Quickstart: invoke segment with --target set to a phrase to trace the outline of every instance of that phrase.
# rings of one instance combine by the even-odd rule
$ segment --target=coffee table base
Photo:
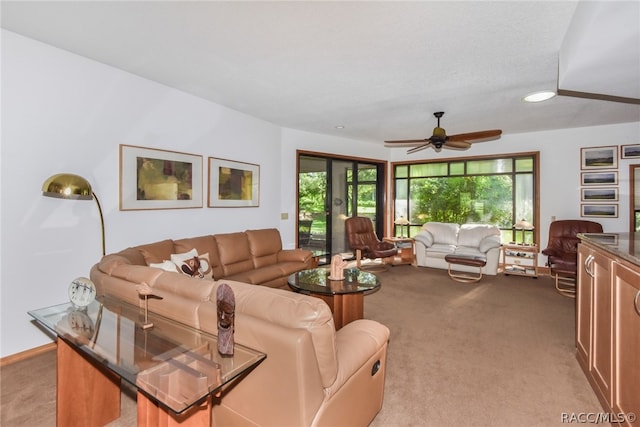
[[[336,330],[340,329],[345,325],[355,320],[362,319],[364,316],[364,297],[363,293],[325,295],[314,293],[309,294],[325,301],[332,311]]]

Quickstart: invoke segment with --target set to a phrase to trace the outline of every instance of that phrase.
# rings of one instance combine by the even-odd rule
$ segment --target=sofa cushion
[[[430,247],[434,242],[434,238],[432,234],[428,231],[424,229],[423,229],[417,233],[414,237],[415,240],[425,245],[426,247]]]
[[[458,245],[453,252],[454,255],[464,256],[477,257],[485,257],[486,254],[478,249],[478,247],[474,247]]]
[[[164,271],[157,276],[153,283],[154,295],[168,298],[173,295],[177,295],[184,298],[197,301],[209,301],[214,282],[208,279],[196,280],[184,274],[177,274]]]
[[[494,248],[499,248],[501,245],[501,236],[491,235],[493,236],[488,236],[484,238],[483,238],[478,247],[481,252],[485,253]]]
[[[473,247],[479,248],[481,242],[485,237],[495,235],[500,236],[500,230],[495,225],[481,224],[463,224],[460,228],[458,235],[458,245]]]
[[[424,224],[422,228],[430,233],[433,237],[435,243],[445,244],[450,245],[456,245],[458,240],[458,235],[459,225],[452,223],[430,222]]]
[[[225,277],[250,270],[254,268],[248,241],[247,234],[242,232],[222,234],[215,235],[215,239],[218,251],[220,263]]]
[[[456,249],[456,245],[446,244],[434,243],[433,245],[427,248],[427,253],[441,253],[446,254],[453,253]]]
[[[147,265],[154,263],[161,263],[166,260],[170,259],[170,255],[174,252],[174,244],[173,240],[169,239],[157,242],[138,246],[136,247],[142,254],[144,258]]]
[[[247,239],[249,243],[249,248],[253,259],[254,267],[258,268],[278,263],[278,253],[282,250],[281,237],[279,231],[274,228],[269,229],[249,230],[246,231]]]

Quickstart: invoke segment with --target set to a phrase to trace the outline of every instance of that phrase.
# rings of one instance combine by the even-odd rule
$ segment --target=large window
[[[458,223],[485,223],[497,225],[502,231],[503,241],[511,241],[531,243],[537,241],[535,226],[538,222],[537,189],[538,152],[504,156],[480,157],[428,161],[419,163],[397,163],[393,165],[395,194],[394,199],[395,218],[403,217],[409,220],[409,235],[415,235],[424,223],[432,221]],[[530,224],[525,230],[514,228],[514,224],[523,220]],[[396,235],[401,231],[396,225]]]

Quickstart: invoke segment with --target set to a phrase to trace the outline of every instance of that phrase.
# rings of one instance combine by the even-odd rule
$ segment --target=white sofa
[[[465,255],[486,256],[486,265],[482,270],[483,274],[496,275],[498,268],[500,254],[501,236],[500,230],[497,226],[485,224],[466,224],[460,225],[451,223],[429,222],[423,225],[422,230],[414,236],[416,243],[416,262],[418,266],[448,269],[448,264],[444,258],[448,254]],[[458,271],[469,272],[477,272],[477,267],[458,265],[453,268]]]

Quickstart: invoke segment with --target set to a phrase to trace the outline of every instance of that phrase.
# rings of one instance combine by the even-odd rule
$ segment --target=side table
[[[537,244],[527,245],[511,243],[501,245],[502,259],[501,266],[504,274],[513,275],[519,275],[537,278],[538,276],[538,257],[539,249]]]
[[[387,264],[396,265],[415,265],[416,260],[415,253],[415,241],[413,238],[405,237],[384,237],[383,240],[394,244],[398,250],[397,256],[387,258]]]

